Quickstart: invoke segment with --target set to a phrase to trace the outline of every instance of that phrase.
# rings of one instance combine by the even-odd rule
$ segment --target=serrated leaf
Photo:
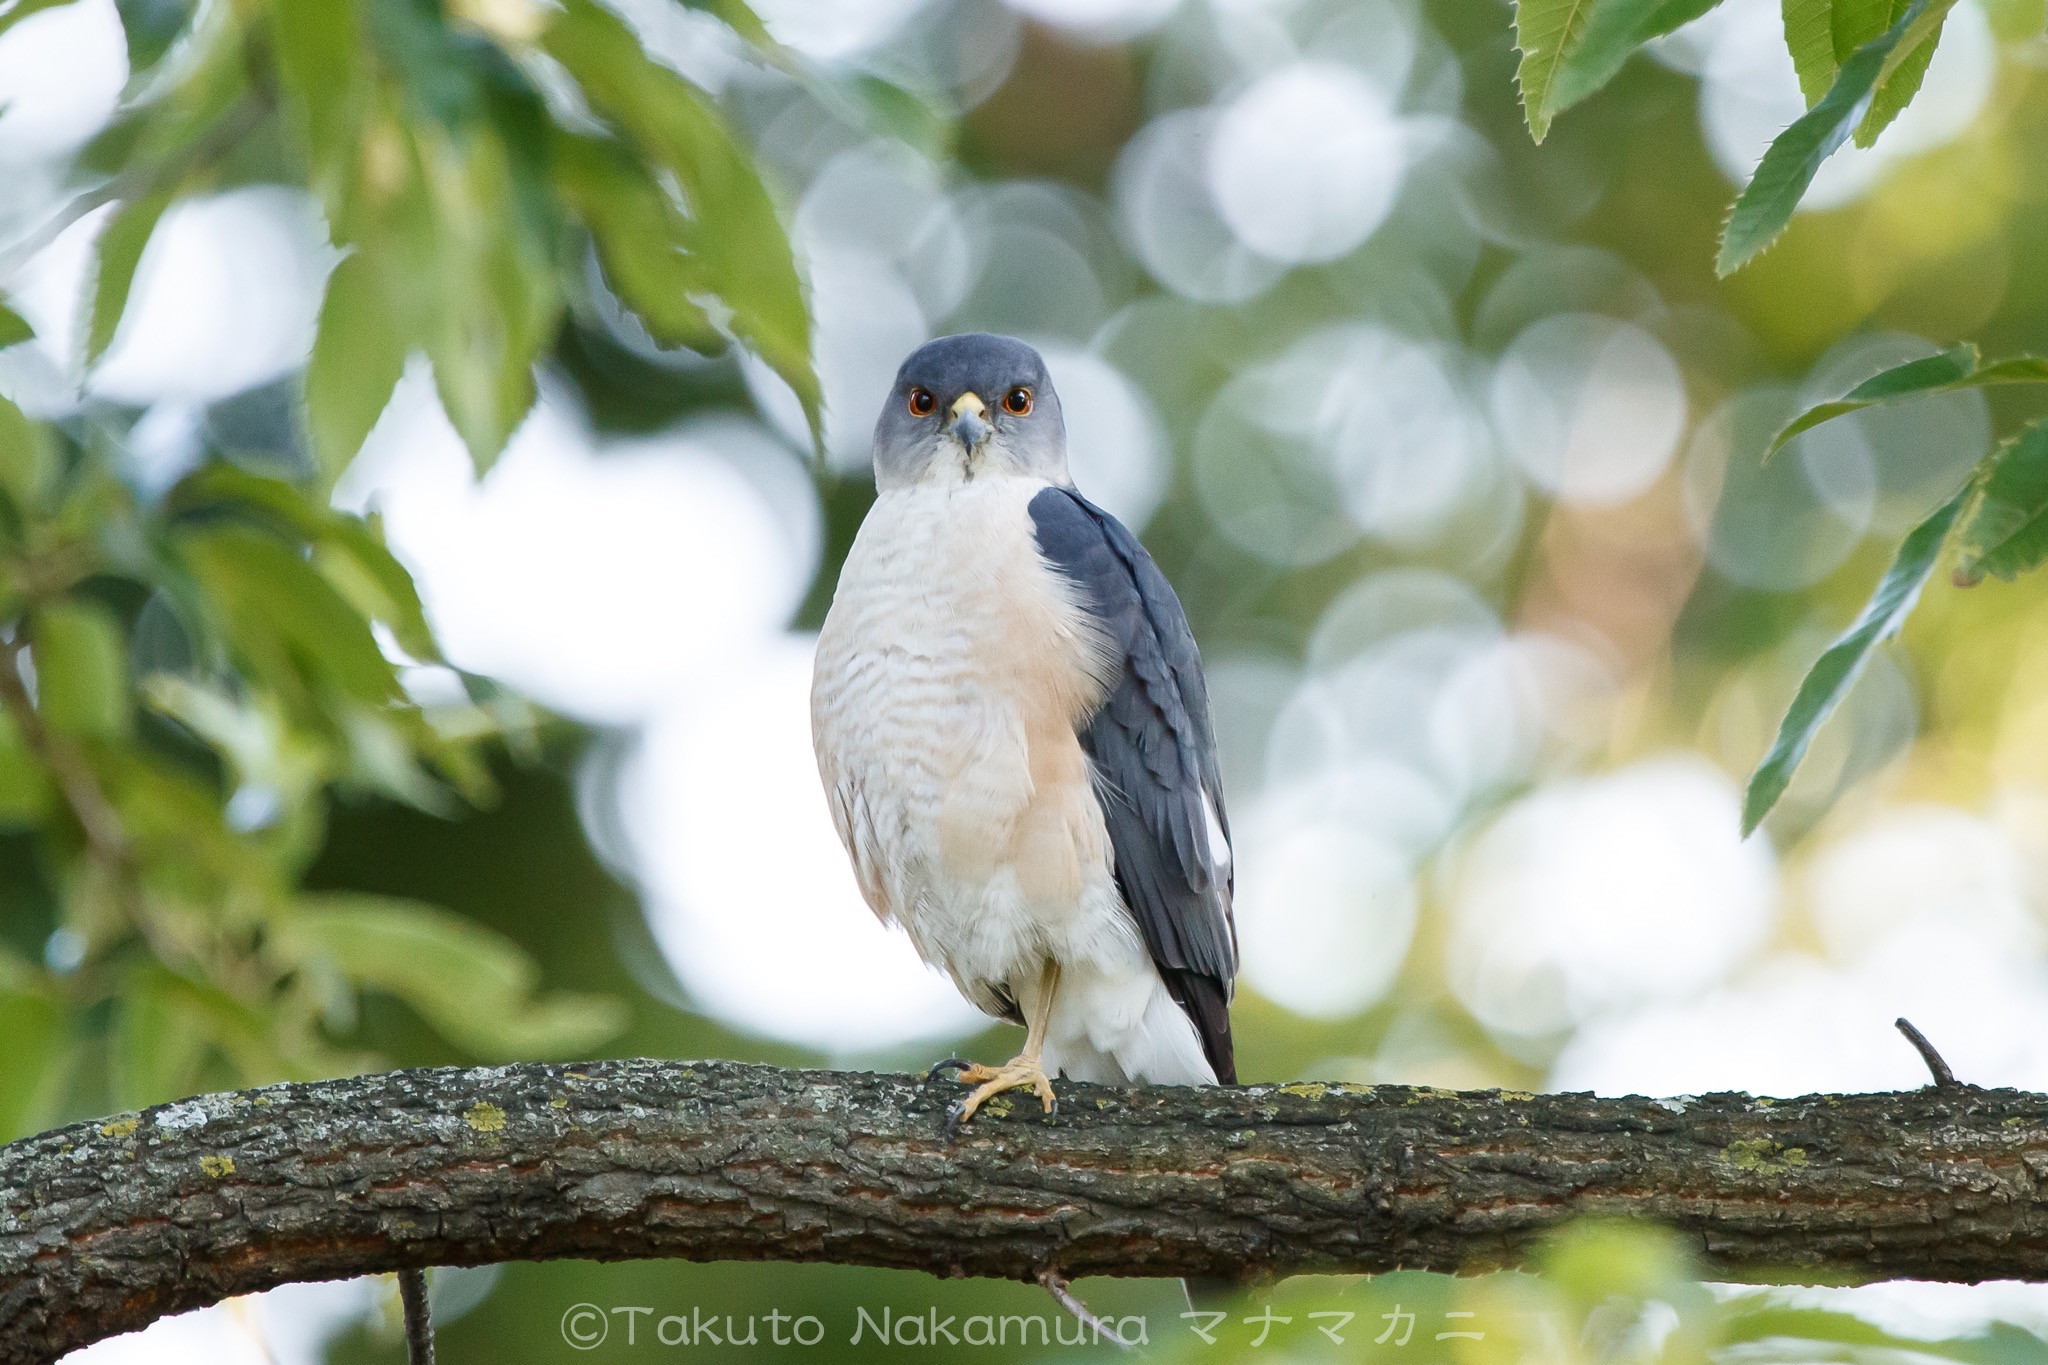
[[[1981,365],[1975,345],[1964,343],[1941,353],[1893,367],[1858,385],[1841,399],[1817,405],[1798,416],[1776,435],[1765,453],[1767,459],[1795,437],[1834,418],[1880,404],[1916,397],[2009,384],[2048,382],[2048,359],[2024,356]]]
[[[415,660],[430,664],[443,660],[412,577],[368,524],[352,517],[337,517],[315,550],[315,565],[360,614],[389,628],[400,647]]]
[[[226,526],[181,533],[176,540],[183,557],[200,583],[232,649],[273,686],[293,687],[294,682],[310,696],[333,690],[373,706],[398,699],[400,693],[391,668],[376,646],[367,621],[311,566],[272,537],[240,527]]]
[[[1947,12],[1956,0],[1936,0],[1913,33],[1909,33],[1882,74],[1870,108],[1854,135],[1858,147],[1871,147],[1883,131],[1908,106],[1919,90],[1940,39]]]
[[[2038,567],[2048,556],[2048,420],[2029,425],[1992,455],[1958,533],[1959,556],[1955,577],[1960,584],[1972,584],[1989,574],[2005,580]]]
[[[595,110],[617,125],[644,161],[674,176],[683,193],[690,231],[685,243],[721,302],[730,310],[730,329],[791,386],[805,409],[815,440],[822,430],[822,396],[810,359],[810,322],[803,289],[788,238],[765,186],[717,112],[681,77],[650,59],[622,20],[592,0],[565,0],[563,11],[547,32],[546,49],[572,74]]]
[[[52,732],[79,737],[112,738],[127,730],[131,713],[129,677],[122,632],[112,613],[96,603],[68,600],[48,604],[35,613],[31,636],[37,683],[37,709]]]
[[[382,412],[403,373],[408,348],[397,319],[392,317],[365,255],[360,250],[346,257],[330,275],[305,380],[308,433],[324,487],[331,488],[352,460]]]
[[[515,185],[515,157],[497,131],[480,126],[455,137],[431,127],[416,128],[425,180],[427,268],[431,271],[420,339],[432,364],[436,388],[449,419],[463,439],[480,474],[488,470],[531,408],[537,395],[533,368],[553,333],[560,311],[559,272],[525,211],[526,206]]]
[[[713,293],[702,264],[685,251],[690,225],[664,189],[625,151],[609,140],[564,134],[554,139],[553,160],[557,187],[592,233],[607,283],[660,345],[709,352],[722,347],[724,339],[691,296]]]
[[[1903,0],[1830,0],[1830,36],[1835,59],[1838,64],[1844,62],[1861,46],[1883,35],[1903,14],[1905,7]]]
[[[1774,140],[1751,180],[1736,201],[1724,230],[1716,264],[1717,274],[1725,277],[1756,256],[1782,232],[1822,163],[1849,138],[1870,107],[1871,95],[1891,55],[1933,0],[1913,0],[1905,14],[1881,36],[1861,46],[1842,64],[1833,84],[1818,103]]]
[[[1553,114],[1553,82],[1588,21],[1593,0],[1515,0],[1516,46],[1520,56],[1516,73],[1527,125],[1534,142],[1540,144],[1547,134]]]
[[[1781,0],[1781,14],[1785,41],[1795,67],[1802,93],[1809,108],[1819,101],[1833,83],[1839,67],[1833,32],[1834,0]]]
[[[16,312],[0,303],[0,350],[33,339],[35,334],[29,323]]]
[[[1784,792],[1814,736],[1850,688],[1873,647],[1901,628],[1934,568],[1947,537],[1975,486],[1973,481],[1907,534],[1893,561],[1855,622],[1821,655],[1802,682],[1780,726],[1773,745],[1750,779],[1743,801],[1742,832],[1745,837],[1754,831]]]
[[[173,199],[174,192],[166,188],[127,203],[117,210],[95,242],[96,267],[87,335],[85,359],[88,366],[96,364],[113,341],[143,253],[159,219]]]
[[[1671,32],[1715,8],[1722,0],[1595,0],[1578,42],[1567,51],[1550,90],[1549,115],[1553,118],[1604,87],[1643,43]]]
[[[563,993],[536,996],[541,973],[519,945],[479,923],[430,904],[366,895],[328,894],[306,898],[305,909],[279,929],[285,951],[295,956],[324,958],[351,980],[401,998],[447,1038],[477,1056],[493,1059],[574,1055],[615,1034],[625,1021],[621,1005],[607,998]]]

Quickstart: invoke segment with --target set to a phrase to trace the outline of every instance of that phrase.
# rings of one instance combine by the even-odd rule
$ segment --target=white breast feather
[[[812,697],[813,730],[821,776],[864,895],[878,916],[903,926],[925,960],[948,971],[977,1006],[1000,1014],[1004,996],[1022,1008],[1046,957],[1057,958],[1065,970],[1048,1054],[1111,1059],[1069,1070],[1119,1080],[1122,1072],[1158,1080],[1210,1080],[1192,1029],[1167,998],[1114,884],[1111,847],[1075,725],[1099,704],[1116,667],[1112,644],[1080,605],[1077,589],[1039,555],[1027,506],[1044,485],[1034,480],[986,478],[952,485],[892,489],[877,498],[849,555],[819,641]],[[1112,1056],[1128,1044],[1171,1058],[1119,1066]]]

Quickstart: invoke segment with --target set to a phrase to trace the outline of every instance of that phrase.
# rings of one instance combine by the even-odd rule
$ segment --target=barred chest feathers
[[[1109,840],[1077,729],[1115,682],[1115,650],[1080,602],[1080,590],[1039,554],[1028,504],[1045,485],[1035,478],[988,478],[888,490],[870,510],[846,563],[818,645],[811,713],[821,775],[865,898],[879,916],[902,925],[926,960],[947,970],[970,998],[993,1014],[1016,1015],[1014,981],[1045,960],[1125,959],[1138,947],[1115,890]]]

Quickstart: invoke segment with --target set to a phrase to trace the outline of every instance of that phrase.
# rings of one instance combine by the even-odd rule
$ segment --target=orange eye
[[[929,391],[921,387],[915,387],[910,390],[908,397],[908,409],[912,415],[920,417],[930,416],[935,410],[937,405],[935,396]]]
[[[1025,416],[1031,412],[1033,405],[1033,396],[1030,388],[1018,386],[1010,389],[1004,396],[1003,405],[1005,411],[1015,416]]]

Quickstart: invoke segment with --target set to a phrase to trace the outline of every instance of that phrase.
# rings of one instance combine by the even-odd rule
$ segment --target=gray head
[[[935,339],[918,348],[903,363],[874,432],[874,464],[878,488],[886,490],[921,483],[957,483],[983,476],[1020,475],[1069,484],[1062,411],[1041,356],[1027,344],[1009,337],[972,333]]]

